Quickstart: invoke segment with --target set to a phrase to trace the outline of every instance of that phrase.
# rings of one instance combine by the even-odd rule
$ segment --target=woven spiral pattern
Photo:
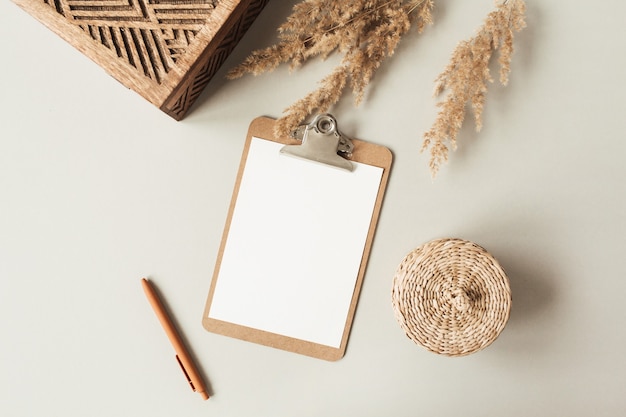
[[[418,344],[433,352],[450,356],[463,356],[485,348],[498,337],[508,320],[511,304],[511,294],[508,279],[499,264],[485,249],[474,243],[459,239],[438,239],[427,243],[408,254],[400,264],[393,279],[392,300],[395,317],[409,338]]]

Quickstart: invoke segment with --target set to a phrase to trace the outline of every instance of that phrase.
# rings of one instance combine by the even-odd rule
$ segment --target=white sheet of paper
[[[279,154],[281,144],[256,137],[252,139],[222,259],[219,273],[208,317],[332,347],[340,345],[365,246],[383,170],[378,167],[357,163],[353,172],[345,171]]]

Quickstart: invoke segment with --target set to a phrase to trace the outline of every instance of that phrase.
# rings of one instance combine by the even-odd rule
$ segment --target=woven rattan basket
[[[435,353],[451,356],[461,356],[476,352],[490,345],[500,334],[508,320],[511,304],[511,294],[508,279],[500,265],[485,249],[474,243],[459,239],[438,239],[427,243],[409,253],[400,264],[393,279],[392,302],[396,318],[408,337],[416,343]]]

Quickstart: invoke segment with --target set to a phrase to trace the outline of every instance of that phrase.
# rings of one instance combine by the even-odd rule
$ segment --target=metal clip
[[[320,114],[310,123],[299,126],[292,134],[294,138],[302,141],[302,145],[287,145],[281,148],[280,153],[330,165],[342,169],[353,171],[354,167],[352,163],[338,155],[340,153],[347,157],[351,156],[354,146],[351,140],[340,132],[337,127],[336,119],[331,114]]]

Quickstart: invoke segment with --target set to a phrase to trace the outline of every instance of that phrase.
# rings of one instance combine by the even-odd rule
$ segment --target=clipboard
[[[296,132],[303,141],[289,137],[274,138],[275,120],[265,117],[254,119],[249,128],[226,223],[202,320],[203,327],[211,332],[255,343],[330,361],[336,361],[344,356],[391,167],[392,155],[389,148],[355,139],[350,139],[340,133],[332,115],[320,115],[315,121]],[[310,151],[316,155],[327,154],[320,159],[306,154]]]

